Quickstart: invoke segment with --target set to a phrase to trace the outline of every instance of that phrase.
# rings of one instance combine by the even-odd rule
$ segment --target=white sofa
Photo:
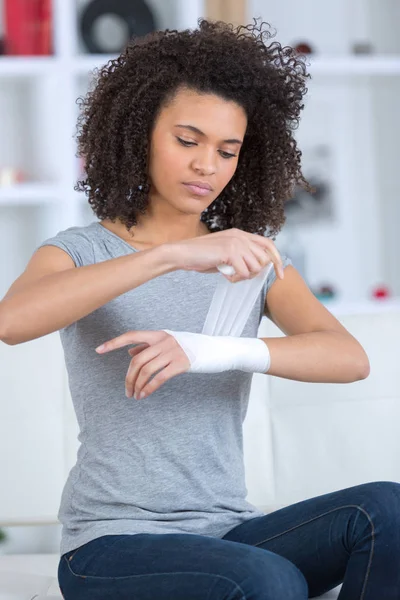
[[[400,386],[398,376],[398,341],[400,337],[400,308],[397,303],[388,303],[379,305],[370,303],[362,307],[343,307],[332,305],[331,310],[365,347],[371,361],[371,375],[365,380],[349,384],[317,384],[297,382],[258,374],[254,375],[249,407],[244,426],[244,445],[248,499],[267,512],[307,498],[369,481],[383,480],[400,481],[400,438],[397,433],[400,417]],[[0,525],[46,522],[55,523],[60,498],[65,479],[75,460],[77,446],[77,426],[68,388],[59,336],[55,333],[35,341],[12,347],[0,343],[0,368],[2,397],[13,401],[1,403],[0,422],[5,423],[5,434],[0,440],[0,470],[3,478],[0,499]],[[59,554],[0,554],[0,600],[62,598],[56,581]],[[260,337],[284,335],[269,321],[263,318],[259,332]],[[326,600],[337,598],[340,586],[322,597]],[[374,436],[367,435],[373,427]],[[25,493],[29,488],[29,502]]]

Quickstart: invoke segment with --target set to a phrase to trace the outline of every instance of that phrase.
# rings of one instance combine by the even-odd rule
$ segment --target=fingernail
[[[141,392],[139,396],[139,399],[143,399],[145,397],[145,393],[143,392]]]
[[[103,351],[105,349],[105,345],[103,344],[99,346],[95,349],[95,350],[99,352]]]

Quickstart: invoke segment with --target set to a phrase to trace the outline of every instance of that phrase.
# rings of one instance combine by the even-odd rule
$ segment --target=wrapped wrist
[[[189,332],[179,332],[163,329],[174,337],[186,354],[191,364],[188,372],[199,373],[215,373],[230,370],[241,370],[247,372],[253,372],[266,373],[270,366],[270,356],[268,346],[260,338],[245,338],[229,336],[211,336]]]

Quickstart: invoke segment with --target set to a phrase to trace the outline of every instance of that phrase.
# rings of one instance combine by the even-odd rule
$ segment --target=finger
[[[128,349],[128,352],[130,355],[132,357],[138,354],[150,345],[146,344],[140,344],[132,348]]]
[[[103,353],[117,349],[125,346],[131,344],[146,343],[150,344],[158,340],[158,334],[161,332],[155,331],[129,331],[121,335],[106,342],[95,349],[99,353]]]
[[[255,257],[254,257],[257,263],[258,274],[262,269],[268,265],[274,265],[277,276],[279,276],[276,265],[273,262],[273,258],[267,250],[262,248],[256,244],[251,243],[251,249]]]
[[[147,397],[158,389],[168,380],[172,378],[177,375],[181,374],[187,371],[188,366],[186,368],[180,363],[175,360],[172,360],[169,365],[168,365],[155,375],[151,381],[141,389],[141,393],[144,394],[142,398]]]
[[[282,257],[271,240],[267,240],[269,246],[267,249],[272,261],[274,264],[274,268],[277,276],[282,279],[284,278],[284,270]]]
[[[253,234],[255,238],[256,243],[266,249],[271,256],[272,261],[274,265],[277,276],[283,279],[284,275],[283,261],[280,254],[277,249],[273,241],[263,236],[257,234]]]
[[[244,279],[248,279],[251,277],[251,273],[249,270],[248,266],[243,257],[239,255],[239,256],[234,258],[236,259],[232,261],[235,273],[227,277],[231,277],[234,282]]]
[[[156,373],[161,370],[168,366],[172,359],[172,353],[162,353],[149,362],[148,362],[139,370],[133,390],[134,397],[138,400],[140,394],[149,383],[149,380],[154,376],[156,376]]]
[[[151,361],[161,353],[161,349],[159,345],[150,346],[141,352],[131,360],[126,376],[125,381],[125,391],[127,397],[131,397],[135,388],[138,375],[141,369],[150,361]]]
[[[255,244],[251,242],[251,253],[243,257],[244,261],[248,268],[250,274],[250,278],[254,278],[268,262],[271,262],[271,257],[266,251]]]

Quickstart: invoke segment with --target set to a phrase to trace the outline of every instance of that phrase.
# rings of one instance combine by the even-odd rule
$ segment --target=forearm
[[[164,245],[156,248],[82,267],[70,269],[45,276],[0,302],[0,322],[5,324],[1,331],[1,340],[10,345],[15,345],[41,337],[72,324],[117,297],[160,275],[176,270],[174,262],[167,247]]]
[[[306,382],[333,383],[347,383],[366,378],[369,374],[369,363],[367,355],[361,345],[352,336],[335,331],[319,331],[276,338],[259,338],[266,343],[270,353],[270,367],[267,374],[288,379]]]

